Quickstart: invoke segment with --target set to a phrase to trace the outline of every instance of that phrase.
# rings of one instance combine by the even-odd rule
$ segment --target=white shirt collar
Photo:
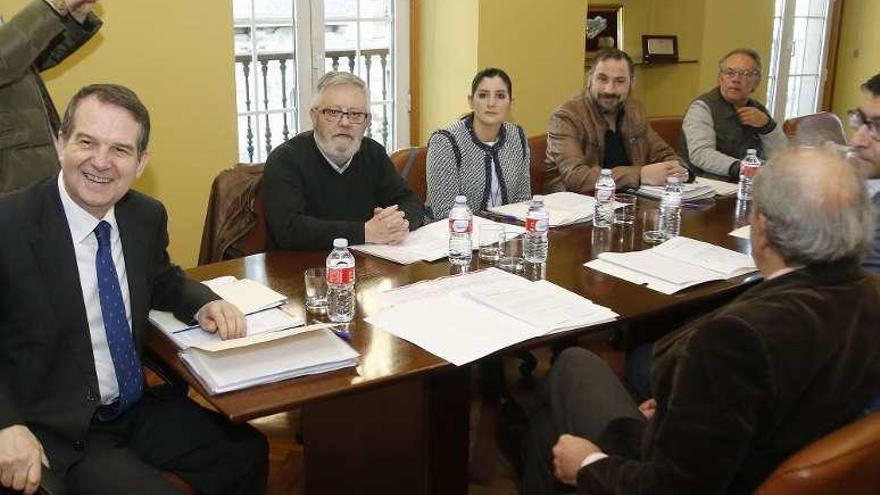
[[[353,158],[353,154],[346,163],[340,166],[335,164],[321,148],[319,145],[318,148],[321,154],[325,159],[337,172],[341,174],[345,172],[349,166]]]
[[[115,216],[115,206],[111,207],[102,219],[97,219],[85,210],[72,199],[67,191],[63,181],[63,171],[58,174],[58,188],[64,212],[67,219],[73,242],[77,244],[81,243],[91,235],[101,220],[107,221],[111,226],[111,238],[118,235],[118,228]]]

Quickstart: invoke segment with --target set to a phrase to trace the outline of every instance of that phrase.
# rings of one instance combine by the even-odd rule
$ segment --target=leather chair
[[[676,150],[680,147],[681,141],[683,118],[678,116],[658,116],[649,118],[649,123],[653,130],[671,147]]]
[[[267,228],[263,203],[261,195],[261,187],[264,164],[239,164],[232,168],[220,172],[213,182],[207,209],[198,263],[199,265],[241,257],[265,251],[267,239]]]
[[[836,114],[829,112],[822,112],[789,119],[783,123],[783,130],[788,138],[802,145],[813,146],[820,146],[829,141],[838,145],[847,146],[847,139],[843,124]]]
[[[390,157],[398,173],[408,184],[423,202],[426,202],[427,192],[426,163],[427,153],[427,147],[415,147],[396,151]]]
[[[820,495],[833,494],[862,495],[877,494],[880,490],[880,412],[874,412],[827,435],[806,446],[788,459],[775,470],[756,491],[754,495]]]
[[[528,144],[530,152],[530,174],[531,190],[532,194],[543,194],[544,182],[544,175],[546,168],[547,133],[533,136],[528,138]]]

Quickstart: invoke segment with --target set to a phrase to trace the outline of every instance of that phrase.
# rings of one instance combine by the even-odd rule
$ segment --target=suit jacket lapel
[[[141,348],[144,332],[143,324],[146,320],[149,303],[149,292],[147,288],[147,274],[145,269],[147,265],[146,252],[146,241],[135,210],[131,203],[130,198],[127,194],[116,204],[115,213],[124,254],[129,292],[133,335],[139,350]]]
[[[97,378],[88,323],[75,255],[69,228],[61,203],[56,181],[46,181],[43,188],[39,189],[42,199],[40,211],[38,212],[39,230],[32,232],[31,240],[50,308],[54,308],[55,320],[58,330],[68,342],[73,354],[94,390],[98,390]]]

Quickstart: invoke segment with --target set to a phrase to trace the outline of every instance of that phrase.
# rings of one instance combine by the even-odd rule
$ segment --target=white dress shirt
[[[112,403],[119,396],[119,389],[115,371],[105,331],[99,297],[96,269],[96,255],[98,244],[94,231],[100,221],[74,202],[68,193],[63,183],[63,171],[58,177],[58,186],[61,200],[72,238],[89,329],[101,401],[104,405]],[[112,206],[103,219],[111,225],[111,254],[116,269],[129,326],[131,330],[131,313],[130,296],[122,245],[115,216],[115,211]]]

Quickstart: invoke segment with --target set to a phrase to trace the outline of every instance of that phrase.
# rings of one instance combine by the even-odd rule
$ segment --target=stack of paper
[[[410,233],[401,244],[393,245],[367,244],[351,246],[351,249],[405,265],[421,261],[435,261],[448,256],[449,238],[449,220],[443,219],[424,226]],[[480,226],[492,224],[504,226],[507,232],[525,233],[524,227],[513,225],[504,225],[485,218],[474,216],[473,221],[472,234],[474,249],[478,248],[482,242],[479,238]],[[494,240],[484,240],[488,244]]]
[[[247,331],[249,335],[271,332],[298,326],[304,323],[301,317],[295,316],[277,308],[283,304],[287,297],[257,282],[247,279],[238,280],[234,277],[226,276],[202,282],[225,300],[235,305],[246,315]],[[215,342],[221,339],[218,335],[204,331],[196,322],[192,324],[180,321],[170,312],[151,310],[148,316],[150,322],[169,337],[181,350],[193,345]]]
[[[738,185],[735,183],[730,183],[718,180],[701,177],[697,177],[693,183],[689,183],[683,184],[682,200],[687,201],[691,201],[710,198],[714,196],[729,196],[737,193]],[[641,185],[637,191],[638,194],[651,198],[660,199],[666,186],[657,186]]]
[[[356,365],[359,354],[327,328],[316,330],[245,346],[211,352],[197,347],[192,347],[180,353],[181,359],[210,394],[222,393],[261,384],[270,383],[301,376],[326,372]]]
[[[593,216],[595,205],[595,199],[590,196],[569,192],[558,192],[544,196],[544,206],[548,213],[550,227],[556,227],[589,221]],[[530,201],[521,202],[489,208],[492,212],[510,217],[516,220],[524,222],[530,205]]]
[[[491,267],[484,271],[444,278],[388,291],[384,300],[392,306],[368,318],[368,322],[416,345],[456,365],[462,365],[519,342],[552,332],[589,326],[613,320],[617,315],[609,309],[595,304],[584,298],[546,281],[532,282]]]
[[[598,259],[588,262],[584,266],[639,284],[647,284],[647,287],[665,294],[672,294],[686,288],[709,281],[726,279],[756,271],[757,267],[750,256],[707,243],[679,236],[648,250],[623,253],[606,252],[599,255]]]

